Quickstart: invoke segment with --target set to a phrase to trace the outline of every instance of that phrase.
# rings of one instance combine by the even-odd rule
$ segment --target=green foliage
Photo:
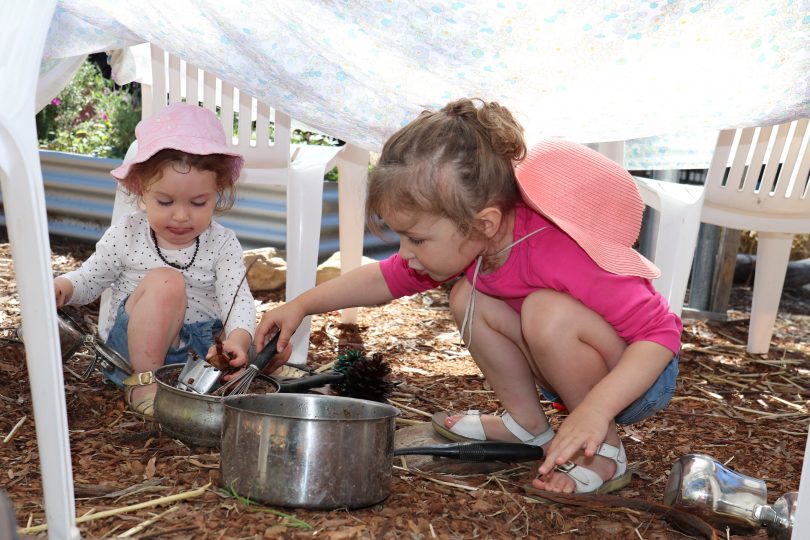
[[[40,148],[102,157],[123,158],[134,138],[134,129],[141,116],[140,108],[133,108],[132,96],[126,87],[116,88],[113,82],[104,78],[95,64],[87,60],[79,69],[72,80],[53,101],[36,115],[36,124]]]
[[[280,525],[287,527],[307,530],[314,528],[310,524],[292,515],[288,514],[269,508],[263,507],[259,508],[255,508],[256,503],[250,499],[242,496],[237,493],[234,486],[235,480],[233,480],[227,490],[221,489],[220,492],[224,495],[233,498],[240,503],[249,507],[254,507],[256,510],[274,515],[282,520]]]
[[[36,115],[36,124],[40,148],[100,157],[123,158],[135,137],[134,130],[141,117],[141,109],[133,104],[131,94],[126,86],[116,88],[113,82],[104,78],[96,65],[88,60],[79,69],[71,82],[53,101]],[[302,144],[336,146],[341,142],[321,133],[296,129],[292,133],[292,144]],[[325,174],[325,180],[337,181],[337,167]],[[238,113],[234,113],[234,126],[238,125]],[[274,127],[271,123],[270,134],[273,138]]]

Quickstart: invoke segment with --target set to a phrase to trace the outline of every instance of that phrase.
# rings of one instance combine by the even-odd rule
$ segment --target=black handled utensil
[[[462,442],[446,444],[399,448],[394,450],[394,456],[411,455],[428,455],[468,461],[503,461],[510,462],[535,461],[544,459],[544,452],[542,447],[528,444],[491,441],[483,441],[481,442]]]

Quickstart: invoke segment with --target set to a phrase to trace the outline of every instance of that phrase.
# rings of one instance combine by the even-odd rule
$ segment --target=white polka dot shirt
[[[242,247],[233,231],[213,221],[201,235],[199,250],[191,267],[180,272],[185,277],[187,300],[185,324],[216,319],[224,322],[232,303],[233,307],[225,329],[226,336],[239,327],[254,335],[256,324],[255,304],[246,280],[242,283],[235,301],[234,294],[245,273]],[[92,302],[109,286],[112,290],[112,307],[107,321],[99,321],[99,334],[105,341],[115,319],[117,308],[123,299],[130,295],[150,270],[169,266],[160,259],[150,233],[150,229],[145,213],[138,211],[126,216],[108,229],[96,245],[96,252],[76,270],[63,275],[73,283],[74,291],[69,304],[82,305]],[[195,244],[182,250],[160,249],[167,260],[182,266],[191,261],[195,248]]]

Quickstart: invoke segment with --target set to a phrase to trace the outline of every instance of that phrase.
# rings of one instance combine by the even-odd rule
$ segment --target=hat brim
[[[660,277],[662,271],[650,261],[632,248],[619,244],[597,239],[577,225],[565,220],[547,215],[534,205],[529,203],[534,209],[548,218],[573,239],[588,255],[597,265],[609,272],[620,275],[633,275],[649,279]]]
[[[129,160],[125,160],[120,166],[111,171],[111,175],[119,181],[125,180],[132,166],[145,161],[164,149],[173,149],[191,154],[204,155],[220,154],[235,157],[243,160],[242,155],[231,150],[226,146],[215,143],[207,139],[183,136],[184,137],[166,137],[155,141],[151,144],[140,146],[136,140],[133,144],[137,145],[135,156]],[[235,182],[240,174],[236,173],[236,177],[231,180]]]

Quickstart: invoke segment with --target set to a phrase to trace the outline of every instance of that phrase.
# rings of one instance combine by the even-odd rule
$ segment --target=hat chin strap
[[[472,290],[469,297],[461,327],[459,330],[461,339],[465,344],[466,349],[469,351],[472,345],[473,336],[472,327],[472,323],[475,307],[475,297],[477,280],[484,255],[479,255],[477,258],[472,283]],[[549,228],[547,227],[542,227],[531,232],[517,240],[511,243],[494,254],[496,256],[500,254],[537,233]],[[465,339],[465,334],[468,335],[468,339]]]

